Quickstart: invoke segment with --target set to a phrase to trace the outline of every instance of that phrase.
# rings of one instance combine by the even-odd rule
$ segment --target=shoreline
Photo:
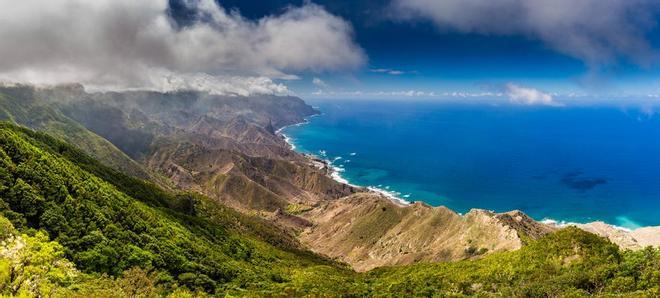
[[[320,156],[314,154],[297,151],[296,146],[293,142],[292,138],[284,133],[283,130],[289,127],[301,126],[309,123],[311,118],[323,115],[323,113],[316,114],[306,117],[303,122],[284,126],[275,131],[276,135],[281,136],[284,141],[289,145],[290,150],[303,155],[311,161],[318,168],[322,170],[325,169],[328,176],[337,182],[357,188],[365,189],[372,192],[377,193],[389,199],[399,205],[408,206],[414,203],[414,202],[405,199],[398,196],[400,193],[376,187],[377,186],[364,186],[353,184],[347,179],[341,176],[341,172],[346,170],[342,167],[335,165],[333,160],[331,160],[324,155],[325,151],[321,152]],[[340,157],[334,160],[338,160],[342,158]]]
[[[308,116],[303,119],[305,121],[297,123],[283,126],[275,131],[275,135],[280,136],[282,137],[285,142],[289,145],[289,149],[298,153],[300,153],[295,150],[296,148],[295,144],[292,142],[291,138],[282,132],[285,129],[289,127],[301,126],[309,123],[309,119],[314,117],[324,115],[320,112],[319,114],[316,114]]]
[[[364,186],[353,184],[345,178],[340,175],[346,170],[339,166],[333,164],[333,160],[331,160],[325,155],[325,151],[320,152],[321,157],[315,154],[308,153],[297,151],[292,138],[284,133],[283,130],[289,127],[301,126],[310,123],[310,118],[322,116],[322,111],[319,114],[311,115],[305,118],[303,122],[284,126],[275,131],[276,135],[280,136],[288,145],[291,150],[306,157],[314,165],[321,169],[321,164],[326,170],[326,174],[336,182],[363,189],[379,194],[399,205],[404,206],[409,206],[416,202],[399,197],[400,193],[395,192],[373,186]],[[571,226],[578,227],[601,222],[615,229],[628,233],[634,232],[636,230],[647,228],[656,228],[660,226],[640,226],[633,228],[625,227],[613,224],[600,220],[596,220],[584,223],[560,220],[547,217],[540,219],[533,219],[537,222],[556,228],[563,228]],[[460,215],[464,213],[453,211]],[[472,208],[477,209],[488,210],[481,208]]]

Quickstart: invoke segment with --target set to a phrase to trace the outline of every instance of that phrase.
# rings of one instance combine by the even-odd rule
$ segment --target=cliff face
[[[299,235],[299,240],[312,250],[349,263],[357,270],[366,270],[385,265],[408,264],[420,261],[443,261],[476,258],[495,252],[518,249],[531,239],[536,239],[557,229],[534,221],[519,211],[497,214],[482,210],[473,210],[463,216],[443,207],[435,208],[419,203],[408,206],[401,206],[382,196],[336,182],[319,163],[292,151],[280,136],[274,135],[274,130],[283,126],[300,122],[317,112],[298,98],[266,96],[248,97],[224,97],[192,92],[164,93],[146,92],[104,93],[87,93],[78,85],[46,89],[25,86],[0,88],[0,118],[53,134],[76,146],[110,166],[133,176],[152,181],[167,188],[189,190],[202,193],[219,202],[245,213],[258,215]],[[639,248],[648,244],[655,245],[660,237],[660,230],[648,229],[627,233],[608,226],[584,225],[579,228],[604,236],[626,248]]]

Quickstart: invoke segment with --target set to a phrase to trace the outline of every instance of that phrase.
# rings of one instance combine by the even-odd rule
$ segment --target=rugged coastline
[[[498,217],[511,217],[505,214],[516,214],[518,222],[524,221],[528,225],[532,225],[533,229],[525,231],[536,235],[535,236],[566,227],[573,226],[609,239],[624,249],[640,249],[648,246],[652,246],[656,247],[660,246],[660,227],[656,226],[643,227],[635,229],[629,229],[620,227],[600,221],[596,221],[587,223],[568,223],[551,220],[534,220],[519,211],[504,212]],[[422,202],[411,202],[399,197],[395,193],[370,186],[360,186],[352,184],[346,179],[341,176],[343,169],[333,165],[333,161],[313,154],[298,152],[296,147],[291,137],[286,135],[285,131],[286,127],[283,127],[277,130],[278,135],[289,144],[290,149],[303,155],[309,162],[339,183],[347,184],[388,200],[393,203],[398,207],[405,208],[423,208],[436,209]],[[474,209],[465,215],[456,214],[464,217],[473,212],[496,215],[495,212],[478,209]],[[364,266],[359,264],[358,269],[371,269],[369,265]],[[294,125],[299,126],[309,123],[308,118],[305,121]],[[444,207],[435,207],[445,209]],[[511,220],[508,224],[512,224]]]
[[[285,126],[276,130],[276,134],[282,138],[288,145],[291,150],[299,154],[301,154],[314,166],[339,183],[348,185],[354,187],[363,191],[370,192],[381,195],[402,206],[406,206],[415,203],[402,198],[399,193],[398,193],[373,186],[364,186],[353,184],[340,174],[345,170],[342,168],[333,164],[333,160],[309,153],[296,151],[297,147],[292,140],[284,131],[286,128],[296,126],[301,126],[309,123],[309,119],[312,117],[322,116],[324,114],[320,113],[306,118],[304,122]],[[325,154],[321,151],[321,155]]]
[[[199,193],[245,214],[257,216],[276,224],[297,246],[347,263],[357,270],[367,270],[381,266],[410,264],[425,261],[452,261],[482,257],[497,252],[519,249],[530,239],[537,239],[557,228],[537,222],[520,212],[496,213],[477,209],[462,215],[443,207],[432,207],[423,203],[403,204],[382,193],[339,182],[329,162],[295,152],[276,131],[286,126],[304,123],[305,118],[319,113],[301,99],[293,97],[225,97],[196,92],[158,93],[153,92],[87,93],[80,85],[41,89],[28,86],[0,87],[0,105],[3,109],[2,118],[53,135],[73,144],[111,167],[137,177],[143,177],[167,188]],[[645,239],[653,239],[654,230],[644,232]],[[601,235],[608,230],[599,229]],[[615,241],[622,237],[609,237]]]

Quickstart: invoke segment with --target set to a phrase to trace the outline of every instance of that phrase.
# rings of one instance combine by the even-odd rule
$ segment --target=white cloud
[[[167,15],[168,0],[48,0],[22,0],[4,4],[0,13],[0,80],[41,84],[78,82],[101,89],[122,89],[141,88],[163,90],[178,88],[195,88],[220,93],[242,94],[287,92],[285,85],[274,83],[271,79],[292,79],[297,71],[330,71],[354,68],[364,64],[365,54],[352,40],[352,29],[349,23],[329,13],[319,6],[306,2],[302,7],[291,7],[279,15],[265,17],[257,21],[248,20],[235,13],[229,13],[213,0],[186,0],[185,4],[196,12],[198,20],[179,29]]]
[[[383,73],[391,75],[402,75],[406,73],[408,73],[407,72],[399,70],[382,68],[377,68],[379,69],[372,69],[369,71],[376,73]]]
[[[505,35],[518,35],[530,37],[540,40],[553,49],[585,61],[593,67],[603,63],[611,63],[623,57],[630,59],[636,63],[643,64],[653,62],[657,58],[646,36],[656,25],[652,14],[660,12],[660,5],[651,0],[473,0],[394,0],[393,9],[397,17],[410,19],[419,17],[432,20],[440,29],[475,33]]]
[[[326,88],[328,87],[327,83],[325,83],[322,79],[318,78],[314,77],[316,78],[313,78],[312,83],[316,86],[320,88]]]
[[[555,101],[551,94],[545,93],[533,88],[523,87],[512,83],[506,84],[506,93],[512,103],[527,105],[535,105],[558,106],[563,106],[563,104]]]

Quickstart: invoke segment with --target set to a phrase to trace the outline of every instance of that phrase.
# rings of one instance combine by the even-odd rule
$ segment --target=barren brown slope
[[[181,188],[197,191],[219,200],[239,210],[273,212],[287,209],[292,203],[310,208],[324,201],[335,199],[349,195],[357,190],[353,187],[335,182],[322,171],[311,165],[303,159],[287,160],[250,156],[226,149],[210,149],[201,145],[186,143],[170,142],[160,144],[145,161],[149,168],[159,170]]]
[[[408,264],[420,261],[446,261],[477,257],[484,254],[500,251],[519,249],[522,245],[524,237],[536,237],[554,230],[548,226],[536,223],[530,218],[519,212],[496,214],[482,210],[473,210],[462,216],[444,207],[433,207],[420,203],[403,206],[377,194],[369,193],[362,193],[338,200],[327,202],[323,205],[308,212],[304,216],[315,225],[301,234],[301,240],[316,252],[350,263],[356,270],[363,271],[386,265]]]

